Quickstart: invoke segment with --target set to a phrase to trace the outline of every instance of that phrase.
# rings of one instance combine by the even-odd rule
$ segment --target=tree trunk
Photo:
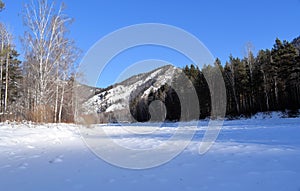
[[[57,121],[58,106],[59,92],[58,81],[57,79],[56,86],[56,92],[55,101],[54,116],[54,123],[58,122]]]
[[[4,59],[3,61],[4,41],[3,34],[1,34],[2,38],[1,40],[0,38],[1,42],[1,48],[0,53],[1,58],[0,63],[1,61],[0,72],[0,112],[3,112],[3,101],[2,94],[3,78],[3,65]],[[0,31],[1,33],[4,31]],[[1,30],[3,30],[2,28]]]
[[[275,97],[275,102],[278,107],[279,100],[278,102],[278,88],[277,77],[274,77],[274,83]]]
[[[65,84],[64,86],[63,84],[62,89],[60,103],[60,105],[58,117],[58,122],[61,123],[62,119],[62,113],[64,98],[65,88]]]
[[[8,86],[9,86],[8,82],[9,74],[8,76],[9,68],[9,55],[10,57],[9,52],[9,48],[7,52],[6,63],[6,67],[5,82],[5,92],[4,107],[4,112],[7,112],[8,96]]]
[[[266,102],[267,110],[268,112],[270,107],[269,106],[269,99],[267,91],[267,83],[266,76],[263,70],[262,69],[264,84],[264,91]]]

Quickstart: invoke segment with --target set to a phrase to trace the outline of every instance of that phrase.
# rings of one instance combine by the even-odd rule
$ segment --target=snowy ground
[[[176,158],[161,166],[145,170],[130,170],[113,166],[100,159],[89,150],[82,140],[76,126],[64,124],[57,125],[53,124],[37,126],[26,124],[19,125],[4,123],[0,124],[0,190],[7,191],[23,190],[34,191],[46,191],[101,190],[105,191],[114,190],[181,190],[217,190],[231,190],[286,191],[300,191],[300,118],[292,119],[285,119],[273,118],[271,119],[258,119],[226,121],[218,139],[209,152],[204,155],[198,155],[198,143],[202,139],[205,128],[200,126],[190,145]],[[144,138],[118,135],[118,126],[103,126],[103,128],[109,128],[115,133],[115,140],[141,147],[148,147],[156,144],[168,135],[175,128],[171,127],[163,127],[161,135],[155,134]]]

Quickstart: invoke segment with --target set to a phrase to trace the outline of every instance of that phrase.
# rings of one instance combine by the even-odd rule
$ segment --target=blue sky
[[[196,0],[177,1],[173,0],[129,0],[125,1],[119,0],[87,0],[83,1],[71,0],[64,0],[67,6],[66,13],[75,20],[71,27],[70,37],[76,41],[78,47],[83,51],[83,55],[95,43],[105,35],[118,29],[129,25],[143,23],[162,23],[176,26],[188,31],[202,41],[215,57],[219,57],[224,64],[230,54],[241,57],[244,56],[244,48],[246,43],[250,42],[253,44],[255,52],[260,49],[271,48],[276,37],[282,39],[291,40],[300,35],[300,0],[279,0],[275,1],[267,0],[236,1],[230,0],[223,1],[212,0],[208,1]],[[31,1],[29,0],[3,0],[7,4],[6,9],[0,15],[0,20],[8,25],[15,36],[15,42],[19,51],[22,52],[21,46],[19,42],[19,38],[23,33],[22,18],[21,13],[23,3]],[[112,83],[116,77],[112,74],[119,73],[127,66],[126,62],[122,67],[116,66],[108,67],[105,79],[99,86],[105,86]],[[145,59],[168,59],[163,57],[159,57],[160,50],[149,55],[145,54]],[[135,57],[137,58],[127,59],[132,62],[141,59],[141,54]],[[178,65],[188,64],[190,62],[183,59]],[[58,5],[62,0],[57,1]]]

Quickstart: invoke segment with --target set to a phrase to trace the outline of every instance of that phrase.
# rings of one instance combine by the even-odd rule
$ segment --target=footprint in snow
[[[18,168],[24,170],[28,168],[29,164],[25,162],[20,164],[19,164]]]
[[[10,151],[12,152],[7,153],[10,155],[8,156],[13,156],[17,153]]]
[[[63,162],[63,155],[59,155],[61,156],[58,156],[53,159],[48,162],[52,164],[55,163],[59,163]]]

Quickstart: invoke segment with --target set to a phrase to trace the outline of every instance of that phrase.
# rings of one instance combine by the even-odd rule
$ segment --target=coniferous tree
[[[296,49],[293,45],[286,41],[281,42],[278,38],[276,41],[271,53],[272,59],[272,65],[274,68],[273,72],[274,78],[274,83],[276,102],[281,110],[283,109],[292,107],[295,104],[290,104],[292,98],[291,94],[293,94],[294,87],[293,86],[293,76],[296,75],[297,67],[297,53]]]
[[[2,0],[0,0],[0,13],[5,7],[5,5]]]
[[[9,118],[8,114],[17,112],[20,106],[17,102],[20,95],[21,89],[21,69],[20,65],[21,63],[18,59],[19,54],[17,52],[14,48],[12,41],[12,36],[9,32],[4,24],[0,23],[0,112],[5,115],[1,118],[5,119]]]

